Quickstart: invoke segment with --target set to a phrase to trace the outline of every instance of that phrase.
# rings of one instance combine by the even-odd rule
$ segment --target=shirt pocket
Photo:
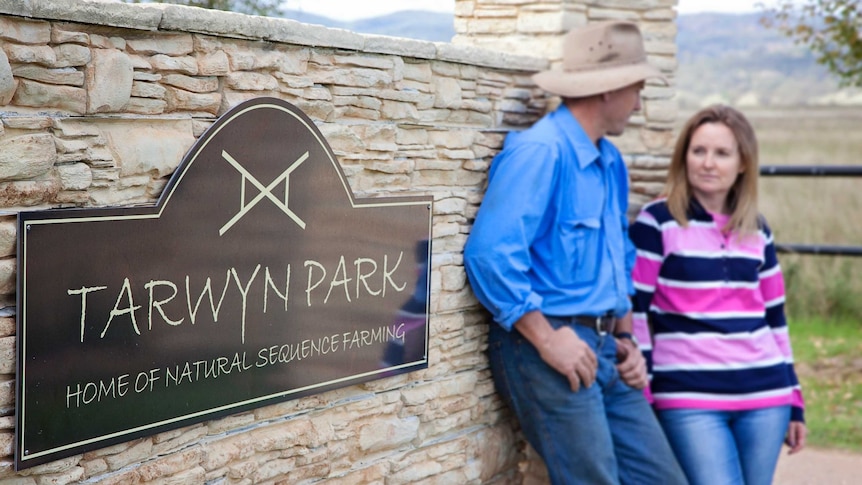
[[[567,263],[561,268],[568,273],[562,278],[574,284],[585,284],[595,282],[597,275],[597,270],[599,266],[600,250],[601,222],[599,218],[583,218],[564,221],[561,228],[561,240],[565,254],[564,259]]]

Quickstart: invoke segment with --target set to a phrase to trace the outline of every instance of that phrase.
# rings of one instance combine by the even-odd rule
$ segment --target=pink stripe
[[[706,288],[700,289],[669,287],[663,286],[658,286],[654,297],[653,304],[666,311],[677,313],[702,312],[764,312],[764,303],[759,289],[752,289]]]
[[[641,283],[649,286],[653,286],[657,280],[662,263],[657,261],[638,256],[633,271],[633,280],[637,283]]]
[[[636,313],[633,317],[633,330],[632,332],[638,340],[641,345],[647,344],[651,344],[651,337],[647,321],[643,313]]]
[[[734,364],[742,364],[766,360],[784,356],[774,338],[772,332],[767,331],[752,335],[747,339],[726,339],[709,337],[693,338],[662,338],[654,343],[653,361],[655,366],[675,365]]]
[[[759,237],[747,238],[742,241],[735,237],[725,238],[715,228],[691,225],[687,228],[673,227],[666,229],[663,233],[663,238],[665,254],[682,251],[702,251],[706,248],[715,248],[724,243],[728,250],[741,253],[758,258],[762,257],[764,244],[763,240]]]
[[[765,301],[770,301],[785,295],[785,288],[782,273],[778,272],[770,276],[760,280],[760,284],[761,292]]]
[[[776,343],[783,356],[788,357],[792,357],[792,351],[790,343],[789,337],[786,333],[782,332],[777,332],[773,334],[773,336]]]
[[[793,403],[792,396],[787,395],[765,398],[736,401],[723,401],[702,399],[674,398],[655,398],[654,404],[657,409],[680,409],[684,408],[695,409],[708,409],[733,411],[755,409],[777,406],[792,405]]]
[[[791,403],[794,407],[804,408],[804,399],[800,389],[796,387],[793,391]]]

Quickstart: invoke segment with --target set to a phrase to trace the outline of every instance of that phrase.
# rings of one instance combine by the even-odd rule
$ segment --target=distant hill
[[[862,89],[839,89],[837,80],[815,61],[813,55],[804,47],[795,45],[791,39],[759,24],[759,14],[691,14],[678,17],[678,70],[677,74],[678,100],[681,108],[692,108],[718,101],[744,106],[862,105]],[[359,32],[441,42],[449,42],[455,34],[452,15],[425,11],[406,11],[350,22],[343,22],[294,10],[286,12],[285,17],[307,23],[316,24]]]
[[[680,16],[678,20],[678,66],[677,82],[681,107],[693,107],[712,101],[722,101],[744,106],[789,106],[835,104],[862,104],[862,91],[850,89],[839,90],[837,80],[821,65],[816,62],[809,50],[774,30],[763,27],[759,22],[760,14],[697,14]]]
[[[438,42],[449,42],[455,35],[453,18],[452,14],[426,11],[401,11],[382,16],[348,22],[344,22],[295,10],[287,10],[283,16],[306,23],[323,25],[329,27],[345,29],[360,33],[374,34],[408,38]]]

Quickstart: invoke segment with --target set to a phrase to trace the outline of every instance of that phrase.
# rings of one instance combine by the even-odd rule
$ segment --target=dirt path
[[[773,485],[853,485],[862,484],[862,454],[833,450],[807,448],[797,455],[786,456],[786,448],[780,458]]]

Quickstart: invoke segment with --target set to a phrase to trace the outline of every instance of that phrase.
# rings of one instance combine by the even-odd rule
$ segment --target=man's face
[[[622,134],[631,115],[635,112],[641,110],[641,102],[640,93],[646,84],[642,81],[617,90],[606,93],[606,108],[605,112],[606,130],[607,135],[615,136]]]

